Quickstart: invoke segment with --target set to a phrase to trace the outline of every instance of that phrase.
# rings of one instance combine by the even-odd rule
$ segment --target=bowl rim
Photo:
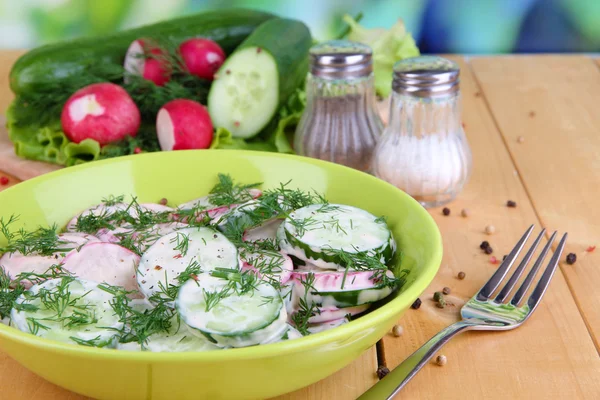
[[[441,234],[437,225],[432,217],[423,206],[403,191],[388,183],[372,175],[341,165],[330,162],[297,155],[246,150],[210,149],[211,153],[233,154],[241,157],[256,156],[289,159],[315,165],[322,168],[345,170],[364,175],[365,179],[371,180],[392,189],[414,206],[414,211],[419,214],[427,231],[433,234],[431,239],[432,243],[429,261],[423,264],[421,272],[403,292],[384,305],[349,323],[323,332],[292,340],[264,345],[228,349],[224,351],[190,352],[152,352],[120,350],[90,347],[56,341],[36,336],[0,323],[0,335],[23,344],[37,347],[49,352],[66,353],[73,357],[118,360],[132,362],[154,363],[159,362],[211,362],[233,360],[261,359],[292,354],[336,342],[347,340],[366,331],[371,327],[380,324],[399,312],[399,305],[409,298],[417,298],[429,285],[438,271],[441,264],[443,248]],[[131,161],[133,157],[142,158],[176,157],[176,154],[188,153],[202,154],[203,150],[184,150],[175,152],[160,152],[131,155],[96,161],[66,168],[55,171],[27,180],[7,189],[0,194],[14,191],[24,186],[32,186],[56,176],[66,175],[91,168],[100,168],[109,164]]]

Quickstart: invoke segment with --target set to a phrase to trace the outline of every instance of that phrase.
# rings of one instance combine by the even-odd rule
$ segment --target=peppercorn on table
[[[285,399],[354,399],[376,382],[378,366],[394,367],[442,328],[458,320],[460,307],[489,277],[516,240],[531,223],[546,227],[550,233],[554,230],[570,232],[566,254],[573,253],[577,261],[568,265],[565,257],[539,309],[528,323],[514,331],[498,333],[466,333],[446,345],[439,355],[445,355],[445,365],[430,362],[397,397],[404,399],[600,399],[600,287],[600,250],[593,251],[600,240],[600,213],[596,207],[600,180],[600,114],[596,111],[600,100],[600,63],[592,57],[581,55],[537,55],[532,56],[463,57],[451,56],[461,67],[464,127],[473,153],[473,174],[464,191],[444,211],[440,208],[430,210],[442,231],[445,255],[438,276],[422,296],[420,308],[408,310],[396,328],[352,364],[321,382],[281,397]],[[0,399],[82,399],[34,375],[0,352]],[[20,52],[0,51],[0,109],[5,110],[12,97],[7,82],[8,70]],[[18,183],[16,175],[26,178],[45,168],[28,168],[26,173],[12,163],[0,161],[0,191]],[[446,287],[445,308],[436,307],[432,296]],[[480,246],[483,240],[490,246]]]

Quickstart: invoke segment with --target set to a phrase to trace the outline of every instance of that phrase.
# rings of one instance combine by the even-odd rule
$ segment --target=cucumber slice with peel
[[[364,210],[352,206],[333,204],[316,204],[307,206],[292,212],[279,229],[277,235],[279,244],[283,251],[319,268],[337,270],[340,266],[344,267],[344,263],[339,254],[342,251],[349,254],[355,254],[361,252],[380,258],[382,263],[386,264],[393,258],[396,248],[396,244],[391,232],[385,222]]]
[[[116,334],[124,326],[110,305],[115,296],[98,287],[98,283],[92,281],[80,280],[66,277],[46,281],[33,286],[16,300],[16,304],[11,313],[12,325],[18,329],[45,338],[70,343],[84,344],[89,346],[102,347],[114,347]]]
[[[162,291],[160,286],[178,285],[177,277],[191,265],[195,263],[204,271],[209,271],[216,268],[238,269],[239,265],[237,248],[223,235],[210,228],[202,227],[198,228],[186,228],[175,231],[162,237],[155,243],[142,255],[141,260],[136,272],[137,281],[141,292],[148,298]]]
[[[279,104],[279,76],[276,61],[273,56],[257,47],[249,47],[235,53],[227,59],[218,73],[218,78],[213,83],[208,100],[210,116],[215,126],[226,128],[236,137],[247,138],[253,136],[265,127],[275,114]]]
[[[190,280],[181,286],[175,304],[182,321],[190,327],[195,334],[202,335],[220,347],[243,347],[268,342],[284,333],[287,317],[283,302],[277,290],[270,285],[262,282],[256,284],[247,291],[240,290],[236,283],[204,273],[198,276],[196,280]],[[220,294],[218,301],[213,300]]]

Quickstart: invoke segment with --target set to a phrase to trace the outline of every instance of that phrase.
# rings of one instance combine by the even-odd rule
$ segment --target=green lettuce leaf
[[[349,15],[344,15],[343,20],[349,25],[350,29],[347,39],[369,45],[373,51],[373,63],[375,78],[375,86],[377,94],[383,97],[387,97],[391,91],[393,66],[395,62],[407,58],[419,56],[420,52],[411,34],[407,32],[403,22],[400,20],[389,29],[378,28],[370,29],[365,28]]]

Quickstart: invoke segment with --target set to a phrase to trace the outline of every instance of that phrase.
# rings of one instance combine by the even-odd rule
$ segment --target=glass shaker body
[[[298,125],[295,136],[294,147],[299,154],[345,165],[363,171],[370,171],[373,151],[384,127],[376,107],[374,80],[372,69],[371,50],[368,46],[347,41],[331,41],[314,46],[310,51],[311,68],[306,81],[307,104],[305,111]]]
[[[426,207],[434,207],[448,203],[460,193],[470,176],[472,165],[471,152],[461,122],[461,102],[456,79],[456,87],[452,90],[442,90],[424,95],[422,87],[415,89],[421,95],[416,95],[396,86],[392,94],[389,123],[383,133],[374,153],[373,172],[376,176],[391,183],[406,192]]]
[[[369,171],[371,163],[372,154],[378,139],[383,129],[383,124],[377,111],[374,90],[373,75],[345,81],[325,79],[309,74],[306,85],[307,95],[307,106],[298,126],[295,137],[295,148],[300,154],[319,159],[330,161],[364,171]]]

